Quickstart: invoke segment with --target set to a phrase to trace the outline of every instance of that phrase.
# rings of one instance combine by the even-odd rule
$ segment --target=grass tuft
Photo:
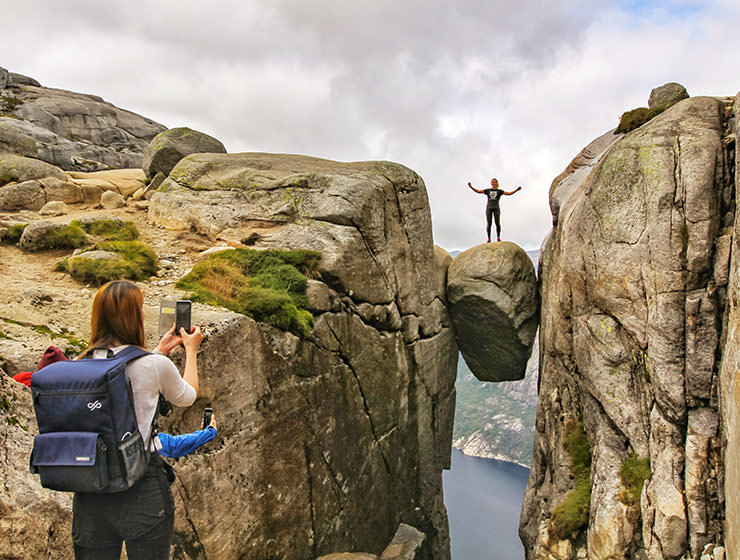
[[[591,453],[589,444],[581,421],[570,421],[566,426],[564,438],[564,447],[572,458],[571,471],[575,485],[574,489],[566,496],[565,500],[554,509],[550,522],[549,529],[550,535],[559,540],[568,538],[575,533],[588,525],[591,498],[590,479]]]
[[[307,250],[259,250],[242,248],[216,253],[195,266],[190,273],[177,282],[176,287],[190,291],[190,299],[204,303],[227,308],[301,337],[309,336],[313,327],[313,317],[308,308],[308,301],[306,296],[307,278],[317,275],[320,253]]]
[[[109,251],[119,255],[120,259],[101,260],[86,258],[84,253],[63,260],[56,264],[55,270],[68,272],[71,276],[80,282],[95,285],[101,285],[111,280],[127,279],[135,281],[141,281],[155,274],[157,269],[157,260],[156,255],[152,248],[145,244],[137,241],[107,241],[98,244],[92,248],[96,250]]]
[[[87,235],[83,229],[76,225],[69,224],[60,229],[47,231],[38,244],[38,249],[75,249],[83,246],[87,241]]]
[[[620,470],[620,477],[625,488],[620,493],[619,498],[621,502],[628,506],[633,506],[638,505],[644,483],[652,474],[649,458],[639,458],[635,452],[623,464]]]
[[[4,174],[0,174],[0,186],[2,186],[8,183],[18,181],[19,177],[16,175],[12,173],[2,173]]]
[[[100,220],[92,222],[84,223],[76,220],[70,223],[80,226],[89,234],[103,236],[106,240],[115,241],[132,241],[138,239],[139,233],[134,223],[130,221],[124,222],[116,220]]]
[[[18,243],[23,232],[27,224],[17,224],[10,227],[0,235],[0,243],[5,244],[14,245]]]
[[[640,107],[624,113],[621,118],[618,126],[615,131],[615,134],[631,132],[646,123],[665,110],[666,107],[652,108]]]

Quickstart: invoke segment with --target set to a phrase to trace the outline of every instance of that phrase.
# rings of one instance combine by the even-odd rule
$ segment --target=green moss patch
[[[80,226],[69,224],[59,229],[55,229],[49,230],[44,234],[42,239],[37,243],[37,249],[75,249],[81,247],[87,243],[87,236],[85,232]]]
[[[10,227],[0,235],[0,243],[14,245],[18,243],[23,232],[27,224],[17,224]]]
[[[666,107],[652,108],[640,107],[624,113],[621,118],[618,126],[615,131],[615,134],[620,133],[627,133],[636,129],[652,119],[659,114],[664,111]]]
[[[20,105],[24,103],[24,100],[15,97],[9,96],[4,96],[0,99],[5,105],[9,111],[13,111]]]
[[[0,186],[2,186],[8,183],[18,181],[19,177],[16,175],[12,173],[7,172],[5,173],[0,174]]]
[[[652,474],[649,458],[639,458],[634,452],[628,460],[624,462],[620,470],[620,477],[625,488],[620,493],[619,498],[621,502],[628,506],[635,506],[639,503],[644,483]]]
[[[54,270],[67,272],[78,281],[89,284],[100,285],[112,280],[127,279],[135,281],[141,281],[155,274],[157,269],[157,261],[156,254],[150,246],[137,241],[107,241],[95,245],[92,250],[108,251],[119,255],[120,259],[96,259],[86,258],[84,252],[59,262]]]
[[[137,239],[139,235],[138,230],[133,222],[129,221],[125,222],[116,220],[99,220],[97,221],[83,223],[79,221],[73,221],[72,223],[82,228],[88,233],[92,235],[103,236],[106,240],[115,241],[132,241]]]
[[[591,453],[589,444],[581,421],[570,421],[566,426],[564,437],[564,447],[572,458],[571,472],[575,485],[574,489],[568,494],[563,502],[556,507],[552,514],[549,529],[551,535],[558,540],[569,538],[575,533],[588,525],[591,493],[590,484]]]
[[[195,266],[190,273],[177,282],[176,287],[190,291],[190,299],[211,305],[224,307],[280,329],[304,337],[309,335],[313,327],[313,317],[309,310],[306,296],[307,278],[316,275],[320,253],[307,250],[256,250],[243,248],[218,252]]]
[[[18,321],[5,317],[0,317],[0,321],[12,325],[16,325],[29,328],[35,332],[49,337],[53,341],[60,338],[66,341],[66,349],[63,351],[68,358],[79,355],[87,346],[87,342],[74,335],[74,332],[62,327],[58,332],[45,325],[39,325]]]

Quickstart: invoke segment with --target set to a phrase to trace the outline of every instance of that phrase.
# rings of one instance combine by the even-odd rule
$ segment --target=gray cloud
[[[497,175],[506,189],[522,183],[525,190],[503,201],[504,236],[526,247],[538,247],[550,226],[547,195],[550,182],[586,143],[615,125],[622,111],[646,103],[649,89],[666,81],[681,80],[692,94],[732,95],[739,86],[731,84],[738,44],[728,22],[737,20],[737,8],[728,0],[699,5],[688,2],[631,2],[571,0],[560,2],[379,0],[375,2],[278,0],[268,3],[225,1],[210,2],[174,1],[112,3],[84,0],[17,2],[2,2],[6,25],[0,51],[0,66],[33,76],[45,85],[92,93],[170,126],[191,126],[220,138],[231,152],[249,150],[301,153],[342,160],[391,159],[417,170],[427,183],[437,243],[449,249],[465,248],[483,240],[483,200],[465,187],[468,180],[481,186]]]

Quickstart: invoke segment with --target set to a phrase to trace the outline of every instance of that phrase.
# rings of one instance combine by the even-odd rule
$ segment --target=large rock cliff
[[[198,154],[182,159],[151,201],[149,216],[154,223],[232,240],[248,238],[255,247],[306,248],[321,251],[320,278],[328,295],[326,308],[316,311],[313,335],[305,341],[236,315],[217,320],[203,355],[203,391],[223,416],[226,438],[219,450],[184,461],[179,469],[184,507],[177,534],[184,550],[200,549],[206,558],[267,557],[305,558],[338,550],[382,551],[402,521],[426,533],[424,558],[444,558],[449,554],[446,517],[441,490],[441,470],[449,465],[455,392],[456,343],[439,288],[425,279],[437,277],[426,193],[420,177],[402,166],[385,162],[343,164],[314,158],[263,154]],[[212,527],[208,522],[214,496],[220,496],[221,527]],[[173,425],[176,431],[194,423],[188,415]],[[239,527],[227,542],[222,527]]]
[[[417,558],[449,558],[448,526],[442,493],[442,470],[449,467],[454,411],[457,346],[444,303],[444,265],[437,265],[425,188],[420,178],[405,167],[387,162],[343,164],[299,156],[236,154],[207,174],[212,180],[221,168],[232,179],[227,190],[195,190],[169,181],[152,201],[151,219],[134,205],[115,211],[139,224],[143,238],[174,261],[162,276],[143,283],[144,291],[179,295],[168,279],[209,246],[253,233],[255,220],[262,225],[250,242],[253,248],[313,248],[322,254],[310,296],[315,325],[310,336],[301,338],[240,315],[198,306],[194,319],[205,327],[207,339],[199,356],[201,375],[200,399],[194,408],[177,412],[163,425],[174,434],[193,430],[205,405],[217,410],[220,432],[218,441],[199,453],[177,461],[175,558],[311,558],[337,551],[364,551],[380,555],[403,522],[425,534]],[[79,286],[57,274],[52,288],[44,277],[42,255],[27,258],[18,248],[3,246],[3,273],[23,280],[13,262],[32,270],[38,298],[6,292],[0,300],[0,318],[6,320],[2,341],[6,373],[32,369],[50,339],[34,332],[71,333],[86,339],[91,289],[69,303]],[[157,210],[185,200],[190,213],[209,212],[214,216],[205,235],[157,228]],[[58,545],[50,554],[64,557],[70,543],[39,524],[42,541]],[[36,485],[23,462],[5,465],[28,487]],[[246,225],[230,221],[228,231],[216,231],[221,215],[250,214]],[[156,341],[156,302],[148,296],[149,343]],[[25,516],[13,527],[13,534],[33,533],[34,519]],[[263,193],[251,182],[234,182],[233,175],[266,177]],[[11,493],[7,509],[20,508],[28,493]],[[167,227],[179,227],[174,218],[192,215],[179,210],[168,216]],[[19,431],[3,423],[0,433],[9,438]],[[174,249],[183,238],[198,249]],[[48,271],[61,255],[57,250],[45,266]],[[17,448],[30,447],[26,433]],[[34,220],[34,212],[23,210],[23,218]],[[219,200],[219,207],[208,206],[211,196]],[[36,557],[17,550],[20,558]]]
[[[720,369],[732,379],[735,369],[730,361],[739,344],[730,336],[737,265],[729,268],[735,221],[735,141],[733,99],[701,97],[683,100],[639,128],[621,137],[602,137],[590,145],[553,184],[551,195],[555,227],[544,244],[541,259],[540,394],[532,468],[519,529],[529,558],[590,559],[641,558],[662,559],[699,558],[707,544],[730,540],[738,519],[730,507],[729,489],[736,489],[738,477],[729,475],[731,446],[723,458],[723,443],[734,438],[732,414],[721,414],[721,400],[730,411],[737,397],[720,382]],[[730,547],[730,559],[740,552]]]
[[[95,171],[99,169],[141,167],[144,151],[151,139],[166,128],[149,119],[117,107],[97,96],[41,86],[37,81],[0,68],[0,151],[36,158],[58,166],[66,170]]]

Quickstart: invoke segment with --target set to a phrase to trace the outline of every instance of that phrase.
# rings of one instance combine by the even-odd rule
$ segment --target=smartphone
[[[187,333],[190,333],[191,325],[191,300],[177,300],[175,306],[175,320],[176,328],[175,330],[176,334],[180,334],[180,327],[184,328]]]
[[[159,338],[160,337],[164,336],[171,328],[175,321],[175,312],[176,302],[172,300],[162,300],[160,304],[159,322],[158,329]]]
[[[211,422],[213,409],[209,407],[204,408],[203,425],[203,429],[207,428],[210,424]]]

